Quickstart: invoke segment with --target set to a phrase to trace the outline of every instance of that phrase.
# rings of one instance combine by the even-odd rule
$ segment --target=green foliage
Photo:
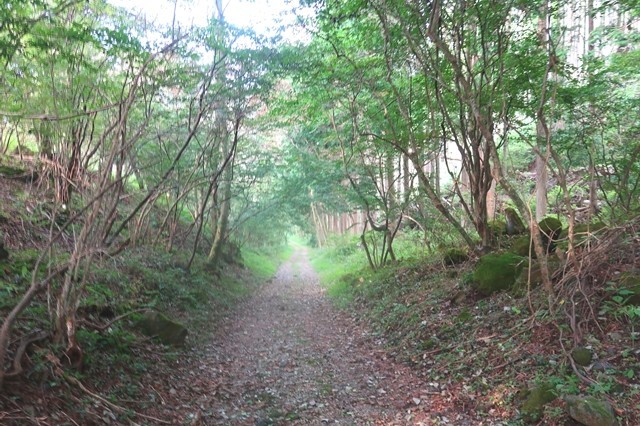
[[[352,291],[354,286],[361,285],[369,275],[365,256],[361,253],[358,241],[355,236],[343,236],[341,237],[336,237],[328,247],[314,250],[311,255],[311,264],[319,275],[321,284],[327,289],[327,293],[331,297],[340,305],[346,307],[352,299],[353,295]]]
[[[580,392],[580,379],[576,376],[572,374],[564,376],[558,376],[556,375],[548,377],[548,382],[552,385],[554,390],[557,395],[576,394]]]
[[[611,283],[606,289],[610,295],[609,299],[604,301],[599,312],[600,315],[610,315],[617,320],[625,320],[632,326],[632,330],[635,330],[635,326],[640,324],[640,304],[637,303],[640,298],[638,295],[640,292],[640,284],[638,284],[638,275],[628,274],[621,277],[618,283]]]
[[[150,307],[163,312],[178,312],[186,314],[187,328],[200,327],[210,323],[212,315],[221,315],[249,293],[256,285],[255,279],[248,275],[241,279],[228,274],[220,275],[212,274],[204,258],[198,256],[189,272],[185,267],[188,260],[188,253],[180,252],[170,253],[145,249],[131,251],[128,257],[115,264],[108,262],[95,269],[92,281],[86,285],[87,295],[80,309],[98,309],[107,306],[118,314],[143,307]],[[262,255],[261,261],[273,265],[277,263]]]
[[[535,138],[535,131],[532,126],[526,126],[522,128],[522,132],[526,135],[528,140],[524,140],[518,135],[514,135],[513,139],[510,139],[509,142],[504,151],[506,154],[502,158],[506,167],[510,170],[519,171],[528,171],[534,159],[531,147],[528,141]]]
[[[114,366],[126,366],[131,355],[131,344],[138,338],[132,333],[122,328],[116,326],[102,333],[85,329],[80,329],[77,336],[79,345],[84,348],[86,355],[84,361],[85,365],[89,368],[99,368],[104,360],[101,359],[103,355],[109,354],[121,362],[113,362]]]
[[[428,243],[425,233],[419,230],[415,230],[404,228],[396,236],[394,243],[394,252],[397,258],[401,260],[417,260],[424,259],[432,253],[432,250]]]
[[[359,236],[355,235],[346,234],[344,235],[332,235],[327,243],[327,247],[323,249],[326,253],[326,257],[336,261],[353,256],[357,253],[362,253],[362,249]]]
[[[588,37],[598,47],[575,64],[568,60],[562,45],[540,43],[540,2],[449,2],[426,32],[432,10],[402,2],[363,1],[317,2],[316,33],[307,45],[274,49],[233,46],[231,40],[245,39],[248,35],[214,20],[205,28],[195,28],[183,38],[145,32],[151,27],[102,1],[6,0],[0,7],[0,77],[3,99],[0,150],[35,151],[43,178],[75,213],[92,203],[114,216],[97,218],[95,227],[82,229],[91,217],[83,215],[59,241],[69,242],[81,235],[99,236],[110,250],[119,235],[141,248],[151,241],[168,243],[171,253],[137,248],[122,258],[99,259],[77,290],[81,309],[115,306],[118,313],[142,306],[191,314],[195,321],[206,322],[208,308],[219,314],[251,290],[251,278],[216,275],[200,256],[220,219],[221,205],[232,200],[227,237],[239,243],[246,267],[261,279],[273,276],[279,262],[294,250],[286,241],[292,227],[312,235],[311,205],[329,213],[368,211],[384,231],[409,213],[424,231],[401,230],[393,244],[398,264],[375,273],[365,271],[366,256],[356,236],[335,237],[314,254],[314,263],[329,294],[343,303],[367,300],[386,332],[408,325],[420,330],[419,308],[409,295],[421,286],[419,265],[440,245],[456,247],[467,230],[452,228],[425,193],[429,181],[417,182],[416,171],[431,169],[427,161],[452,151],[463,154],[468,180],[454,174],[448,184],[432,169],[428,174],[436,198],[458,221],[473,222],[484,214],[485,189],[471,194],[469,187],[497,172],[493,147],[506,165],[508,182],[520,176],[510,171],[530,171],[533,146],[540,146],[535,123],[544,116],[550,125],[555,181],[563,170],[598,180],[603,217],[613,225],[640,212],[640,188],[638,36],[633,27],[603,26]],[[510,287],[525,263],[514,254],[482,258],[474,274],[463,274],[463,284],[474,282],[483,294]],[[17,250],[0,271],[0,303],[5,310],[13,306],[31,278],[35,257]],[[58,203],[30,201],[30,192],[17,198],[22,218],[29,226],[56,229],[68,215],[49,220]],[[129,344],[126,333],[116,326],[103,335],[82,331],[79,336],[84,346],[98,352],[112,345],[123,365],[134,358],[121,346]],[[637,324],[640,312],[633,302],[635,287],[617,287],[602,307],[603,314]],[[462,310],[441,331],[450,335],[471,321],[469,310]],[[369,228],[365,237],[380,253],[390,234]],[[551,36],[570,30],[560,26],[562,9],[553,7],[548,18]],[[114,182],[105,197],[118,203],[110,207],[95,198],[100,181]],[[557,219],[545,219],[539,226],[553,241],[561,226]],[[455,249],[443,254],[447,264],[458,264],[468,255]],[[569,183],[571,201],[585,198],[585,185]],[[514,242],[516,254],[528,255],[530,241],[527,237]],[[550,188],[556,209],[564,208],[561,188]],[[619,6],[637,19],[637,1],[624,1]],[[525,199],[534,189],[527,179],[515,186]],[[40,305],[26,312],[35,318],[48,318],[46,306]],[[500,221],[488,224],[495,237],[501,237],[506,226]],[[223,148],[239,134],[228,165]],[[196,256],[193,265],[180,243],[192,247]],[[618,12],[605,1],[596,14]],[[415,341],[431,347],[436,340],[421,339],[417,330]],[[458,70],[460,58],[474,58]],[[124,221],[138,204],[142,209]],[[231,181],[229,194],[220,189]],[[44,261],[38,275],[51,265]],[[136,393],[134,381],[126,384]]]
[[[473,272],[467,272],[462,276],[461,283],[463,286],[467,286],[474,285],[474,276]]]
[[[11,255],[10,260],[0,261],[0,308],[7,308],[12,307],[27,287],[31,281],[33,271],[39,254],[36,250],[30,249],[11,251]],[[40,265],[40,269],[36,275],[46,272],[46,263]]]
[[[613,296],[611,301],[605,301],[605,302],[601,311],[604,314],[610,313],[616,319],[624,319],[633,325],[640,322],[640,306],[636,305],[628,305],[624,304],[624,297],[629,295],[629,292],[624,290],[620,290],[617,295]]]

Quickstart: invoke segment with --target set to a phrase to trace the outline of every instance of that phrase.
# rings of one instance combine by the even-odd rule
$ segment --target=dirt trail
[[[217,338],[198,359],[176,368],[184,374],[185,383],[174,385],[169,400],[162,401],[167,415],[175,416],[179,410],[185,423],[212,425],[308,425],[336,424],[349,425],[411,425],[447,423],[462,424],[454,419],[443,418],[433,411],[427,385],[408,368],[389,359],[382,347],[369,333],[345,314],[338,312],[324,296],[316,275],[309,264],[306,251],[302,249],[282,265],[274,279],[240,307],[219,333]],[[161,410],[155,413],[163,418]]]

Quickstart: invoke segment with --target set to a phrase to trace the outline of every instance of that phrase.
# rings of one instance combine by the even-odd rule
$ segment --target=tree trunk
[[[218,265],[224,242],[226,242],[229,219],[231,199],[231,177],[229,172],[225,171],[225,177],[222,183],[223,187],[222,192],[222,203],[220,211],[218,215],[217,225],[215,229],[214,240],[208,256],[208,263],[215,266]],[[228,167],[229,171],[232,168]]]
[[[457,219],[450,212],[437,194],[429,178],[426,174],[415,153],[412,155],[408,155],[413,164],[422,187],[425,191],[428,198],[430,199],[434,206],[442,215],[456,230],[471,250],[475,250],[475,242]]]
[[[539,222],[544,218],[547,213],[548,204],[547,191],[548,172],[546,159],[543,156],[541,151],[535,157],[536,190],[536,221]],[[542,142],[538,142],[538,148],[543,147],[547,144],[544,141],[544,131],[540,130],[541,126],[537,126],[538,130],[537,140],[540,141],[542,138]]]
[[[226,241],[230,210],[232,169],[230,160],[233,154],[229,147],[228,135],[226,129],[226,120],[224,108],[224,101],[222,98],[215,112],[216,120],[215,127],[222,136],[222,141],[221,148],[223,164],[221,209],[217,216],[217,221],[214,233],[212,246],[208,256],[207,263],[215,267],[218,266],[224,242]],[[222,2],[221,0],[215,0],[219,21],[224,24],[224,16]],[[217,77],[220,82],[225,81],[226,66],[223,63],[218,72]],[[234,148],[237,141],[237,124],[234,135]],[[220,41],[222,42],[223,35],[219,34]]]
[[[221,147],[224,161],[221,167],[223,167],[222,174],[222,193],[221,208],[217,218],[217,225],[215,229],[212,246],[208,256],[207,262],[214,267],[218,265],[223,245],[227,239],[230,210],[231,210],[231,203],[233,171],[233,167],[235,159],[235,152],[238,141],[240,123],[241,119],[237,117],[234,124],[233,139],[231,146],[229,146],[228,134],[225,136]]]
[[[545,130],[543,111],[538,116],[536,126],[536,142],[537,150],[535,155],[536,195],[536,207],[535,214],[537,222],[541,221],[547,213],[548,203],[547,181],[548,179],[547,160],[544,156],[546,151],[547,137]],[[549,41],[547,32],[548,6],[545,4],[541,9],[540,16],[538,20],[538,38],[541,45],[545,50]]]
[[[536,222],[532,219],[529,209],[516,189],[506,177],[502,167],[492,131],[493,127],[492,117],[488,115],[481,109],[471,83],[465,77],[458,60],[449,47],[440,37],[437,28],[440,22],[441,2],[435,2],[431,12],[429,27],[427,35],[443,54],[444,58],[453,68],[459,82],[464,101],[469,106],[488,149],[489,158],[493,163],[492,172],[494,178],[512,200],[520,214],[531,224],[531,235],[540,266],[543,284],[549,296],[550,306],[554,294],[553,285],[550,279],[545,249]],[[543,95],[546,88],[546,79],[543,88]],[[546,135],[548,131],[545,127]]]
[[[592,217],[596,215],[598,211],[597,204],[598,200],[597,195],[597,177],[595,165],[595,160],[596,150],[594,138],[590,138],[589,151],[589,195],[588,218],[591,222]],[[590,56],[593,55],[595,48],[593,41],[594,20],[593,17],[593,0],[587,0],[587,32],[586,37],[588,45],[587,49]],[[592,113],[592,116],[595,115],[595,108],[591,104],[589,108]],[[589,57],[589,61],[593,58]]]

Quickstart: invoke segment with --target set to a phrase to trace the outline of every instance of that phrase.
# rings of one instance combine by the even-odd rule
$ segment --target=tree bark
[[[547,159],[544,155],[546,151],[547,139],[544,122],[544,112],[542,111],[538,114],[536,126],[536,143],[537,149],[535,153],[536,205],[535,213],[537,222],[541,221],[547,213],[548,206],[547,183],[548,178]],[[541,45],[545,50],[549,41],[547,24],[548,14],[548,4],[546,1],[540,11],[540,16],[538,19],[538,38]]]

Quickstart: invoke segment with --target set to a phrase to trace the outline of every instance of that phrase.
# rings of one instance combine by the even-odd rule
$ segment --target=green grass
[[[331,243],[328,247],[320,249],[314,249],[311,253],[311,263],[313,267],[319,275],[321,285],[327,289],[328,296],[332,298],[337,305],[343,307],[347,307],[351,302],[354,295],[353,286],[360,282],[364,281],[370,272],[367,262],[365,253],[358,248],[356,239],[348,237],[342,237]]]
[[[244,265],[257,277],[263,279],[267,279],[274,276],[280,264],[288,259],[294,253],[296,243],[294,242],[285,246],[275,247],[268,249],[258,249],[247,247],[242,247],[242,257]]]
[[[269,255],[268,253],[251,249],[242,248],[242,258],[245,265],[256,277],[267,279],[274,275],[277,270],[278,264],[277,257]]]
[[[319,275],[321,283],[327,290],[327,294],[335,301],[338,306],[347,307],[358,294],[365,294],[370,287],[376,288],[376,281],[381,280],[385,270],[390,270],[394,268],[383,268],[378,273],[370,270],[364,250],[360,245],[358,236],[350,235],[333,237],[325,248],[314,249],[311,254],[311,261],[312,265]],[[398,258],[403,264],[417,262],[427,257],[429,253],[424,246],[424,242],[420,233],[411,231],[399,234],[394,245],[394,249]]]

